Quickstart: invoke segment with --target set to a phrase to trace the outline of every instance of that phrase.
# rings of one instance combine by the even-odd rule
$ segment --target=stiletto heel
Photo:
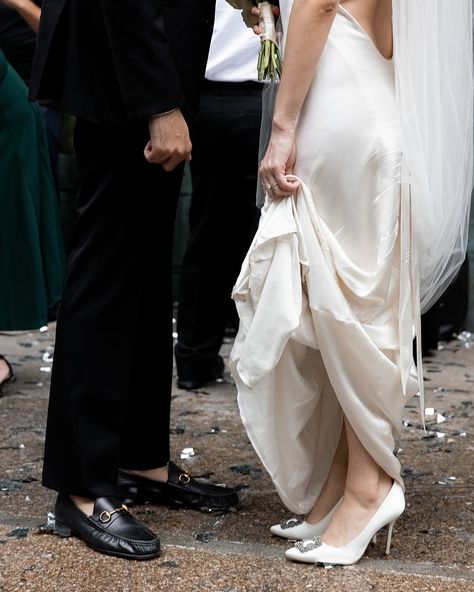
[[[389,525],[386,549],[386,553],[390,553],[393,527],[395,521],[403,512],[405,508],[405,500],[402,488],[398,483],[394,482],[388,494],[365,528],[349,543],[340,547],[335,547],[328,545],[321,540],[320,535],[296,543],[294,547],[286,551],[285,556],[289,559],[306,563],[318,563],[336,565],[350,565],[358,562],[363,555],[370,542],[383,527]]]
[[[284,538],[292,540],[302,540],[320,535],[327,529],[342,500],[342,497],[330,512],[321,520],[317,523],[311,524],[301,518],[295,517],[281,521],[280,523],[271,527],[270,530],[271,534]]]
[[[390,523],[388,529],[386,547],[385,554],[389,556],[390,552],[392,537],[393,528],[395,523],[395,519],[394,521]]]
[[[375,544],[377,543],[377,534],[375,534],[372,539],[372,543]]]

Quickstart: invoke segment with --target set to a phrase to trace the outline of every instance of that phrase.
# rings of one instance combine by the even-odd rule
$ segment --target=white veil
[[[453,279],[465,258],[473,176],[473,57],[472,34],[472,0],[393,0],[394,58],[401,118],[403,159],[402,170],[402,183],[409,183],[413,217],[413,235],[415,240],[420,281],[421,310],[426,311],[437,299]]]

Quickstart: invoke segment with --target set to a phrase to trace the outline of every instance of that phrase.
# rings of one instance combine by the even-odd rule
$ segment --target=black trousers
[[[181,272],[178,323],[178,341],[175,351],[178,373],[181,378],[206,376],[214,365],[223,340],[225,328],[234,310],[231,291],[258,224],[259,212],[255,205],[257,181],[259,132],[261,117],[261,86],[257,83],[207,83],[202,94],[195,131],[193,157],[191,164],[193,191],[190,213],[190,234]]]
[[[74,139],[78,162],[79,195],[77,204],[79,215],[72,242],[64,293],[59,312],[47,428],[43,481],[45,486],[62,492],[96,498],[115,494],[118,468],[146,469],[165,465],[169,458],[169,422],[172,367],[172,318],[171,273],[173,226],[182,173],[182,168],[166,174],[159,166],[146,163],[142,153],[148,137],[146,123],[127,128],[109,129],[79,119],[76,126]]]

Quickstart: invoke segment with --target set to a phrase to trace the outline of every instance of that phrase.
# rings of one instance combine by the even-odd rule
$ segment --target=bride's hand
[[[259,24],[261,14],[261,10],[257,7],[254,7],[249,10],[242,11],[242,16],[247,26],[253,28],[253,30],[256,35],[260,35],[262,33],[262,29]],[[276,6],[271,6],[276,19],[280,14],[280,9]]]
[[[288,181],[285,176],[293,173],[293,168],[296,156],[295,130],[291,128],[283,129],[274,127],[266,154],[260,165],[259,172],[260,182],[271,199],[278,199],[288,197],[294,194],[299,185],[297,181]]]

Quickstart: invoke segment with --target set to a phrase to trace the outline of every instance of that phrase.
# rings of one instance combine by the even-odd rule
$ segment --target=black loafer
[[[118,494],[126,504],[137,505],[148,503],[159,504],[178,507],[184,507],[205,512],[215,512],[224,513],[238,507],[239,501],[238,494],[234,489],[193,479],[187,471],[181,469],[170,460],[168,467],[168,482],[163,482],[149,479],[124,470],[119,470]]]
[[[112,497],[103,497],[96,500],[93,514],[88,516],[78,508],[68,495],[59,493],[55,507],[55,532],[62,537],[76,536],[84,541],[90,547],[99,552],[123,558],[139,560],[151,559],[158,556],[160,552],[160,542],[154,533],[143,525],[130,514],[127,508],[119,499]]]

